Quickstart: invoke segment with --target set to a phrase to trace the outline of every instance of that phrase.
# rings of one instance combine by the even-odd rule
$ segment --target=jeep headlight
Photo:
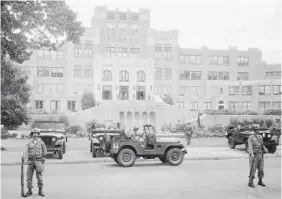
[[[272,135],[268,134],[268,138],[272,137],[270,136]]]
[[[99,140],[103,140],[103,137],[100,137]]]
[[[52,138],[52,141],[55,142],[56,140],[56,138]]]
[[[265,134],[263,132],[262,136],[265,137]]]

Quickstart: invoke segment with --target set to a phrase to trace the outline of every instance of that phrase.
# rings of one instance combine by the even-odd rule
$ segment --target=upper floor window
[[[107,20],[115,20],[115,12],[113,11],[108,11],[107,14]]]
[[[172,86],[164,86],[164,92],[163,92],[165,96],[171,96],[172,94]]]
[[[180,75],[179,79],[182,80],[190,80],[190,71],[186,71],[182,70],[181,72],[180,70]]]
[[[260,112],[264,112],[268,109],[270,108],[270,102],[268,101],[259,101],[259,107],[258,107]]]
[[[172,59],[171,48],[171,46],[169,45],[165,45],[164,48],[164,60],[169,61]]]
[[[156,68],[155,73],[155,79],[157,80],[161,80],[162,78],[162,68]]]
[[[273,108],[276,109],[281,109],[281,101],[274,101],[273,104]]]
[[[51,67],[51,77],[63,77],[63,68],[61,67]]]
[[[177,101],[176,104],[177,107],[183,110],[184,110],[184,101]]]
[[[188,86],[180,86],[180,96],[182,96],[189,93],[189,91]]]
[[[137,74],[137,81],[140,82],[145,82],[146,80],[146,76],[144,71],[138,71]]]
[[[84,66],[84,78],[92,78],[92,66],[90,65],[86,66]]]
[[[64,59],[64,52],[62,50],[58,50],[57,52],[56,50],[56,59],[60,60],[58,59]]]
[[[239,102],[229,102],[229,110],[232,111],[239,111],[240,106]]]
[[[106,36],[108,44],[109,42],[110,44],[111,39],[110,41],[111,35],[111,29],[109,28],[108,27],[106,33],[107,35]]]
[[[112,28],[111,31],[111,43],[115,43],[115,38],[116,40],[115,35],[115,28]]]
[[[252,95],[252,86],[242,86],[242,95]]]
[[[229,95],[239,95],[239,86],[229,86]]]
[[[120,81],[123,82],[128,82],[129,80],[129,75],[128,71],[122,70],[124,71],[120,71]]]
[[[212,109],[212,102],[204,102],[204,110],[207,111],[211,111]]]
[[[229,78],[229,72],[220,72],[212,71],[208,71],[208,80],[228,80]]]
[[[195,71],[191,71],[191,80],[201,80],[202,78],[202,72]]]
[[[128,55],[127,50],[127,48],[118,48],[118,56],[122,56],[126,57]]]
[[[171,68],[164,68],[164,80],[171,80]]]
[[[270,95],[270,86],[268,85],[260,85],[259,88],[259,95]]]
[[[127,13],[125,12],[119,12],[119,20],[122,21],[126,21],[127,19]]]
[[[82,57],[82,44],[80,41],[79,43],[75,43],[74,46],[74,57],[77,58]]]
[[[274,71],[270,72],[266,72],[266,77],[270,77],[281,78],[281,71]]]
[[[106,55],[109,56],[115,56],[116,52],[116,48],[114,47],[107,47],[106,50]]]
[[[249,79],[249,75],[248,72],[238,72],[237,75],[237,80],[248,80]]]
[[[201,56],[199,55],[180,55],[180,62],[181,64],[185,64],[200,65],[201,63]]]
[[[49,77],[50,75],[50,67],[48,67],[38,66],[37,69],[37,77]]]
[[[131,13],[131,21],[137,22],[139,19],[138,13]]]
[[[41,108],[42,110],[44,106],[42,105],[44,105],[44,101],[42,100],[35,100],[35,109],[40,110]]]
[[[37,57],[38,59],[49,60],[51,59],[51,50],[45,49],[41,49],[37,50]]]
[[[191,102],[191,106],[190,111],[198,111],[198,102]]]
[[[162,46],[160,45],[156,45],[155,48],[155,57],[157,60],[161,60],[162,58]]]
[[[75,65],[74,68],[74,77],[77,78],[81,78],[82,76],[82,67],[78,65]]]
[[[242,110],[243,112],[248,111],[250,111],[252,108],[252,102],[242,102]]]
[[[92,41],[88,40],[86,40],[84,44],[84,57],[89,58],[93,57],[92,56]]]
[[[139,48],[130,48],[130,56],[133,57],[139,57]]]
[[[273,85],[273,95],[281,95],[281,90],[282,92],[281,88],[281,85]]]
[[[229,57],[227,56],[209,56],[208,64],[211,65],[229,65]]]
[[[237,65],[240,66],[248,66],[249,64],[249,58],[248,57],[238,56],[237,59]]]
[[[105,70],[104,72],[103,70],[103,74],[102,81],[104,82],[108,81],[112,81],[112,72],[109,70]]]

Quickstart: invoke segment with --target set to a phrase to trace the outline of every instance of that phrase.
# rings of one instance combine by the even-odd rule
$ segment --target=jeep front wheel
[[[136,160],[136,156],[134,151],[130,149],[126,148],[127,149],[122,149],[119,153],[117,157],[118,164],[119,164],[124,167],[129,167],[133,166]]]
[[[64,151],[60,150],[58,152],[58,159],[63,159],[63,152]]]
[[[229,136],[228,139],[228,145],[230,149],[234,149],[236,146],[235,142],[232,136]]]
[[[90,143],[90,152],[92,152],[92,143]]]
[[[64,143],[63,148],[63,152],[65,155],[66,151],[66,145]]]
[[[92,157],[95,158],[96,158],[96,151],[93,147],[92,149]]]
[[[183,154],[181,150],[177,148],[173,148],[171,149],[167,152],[167,156],[166,159],[169,164],[173,166],[177,166],[181,164],[183,162],[184,158]]]
[[[267,148],[269,153],[275,153],[277,149],[277,146],[275,145],[273,145]]]

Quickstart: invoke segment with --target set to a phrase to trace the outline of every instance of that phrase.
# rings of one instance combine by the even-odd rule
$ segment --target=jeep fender
[[[277,144],[278,142],[278,136],[277,135],[273,135],[271,138],[271,140],[274,140]]]
[[[100,144],[99,140],[97,139],[99,138],[93,138],[91,139],[92,143],[96,143]]]
[[[167,154],[168,151],[173,148],[178,148],[185,153],[187,153],[187,151],[183,145],[172,145],[168,146],[165,150],[164,154]]]
[[[137,155],[137,151],[136,150],[133,146],[129,145],[125,145],[123,146],[119,149],[119,150],[117,154],[122,150],[126,148],[133,150],[136,155]]]

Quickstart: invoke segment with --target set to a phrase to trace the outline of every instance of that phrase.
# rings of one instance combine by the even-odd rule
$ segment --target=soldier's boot
[[[45,195],[43,192],[42,187],[39,187],[38,195],[42,196],[43,198]]]
[[[248,186],[253,188],[254,187],[253,180],[251,177],[249,180]]]
[[[24,196],[25,197],[27,197],[32,195],[32,189],[30,188],[28,188],[28,190]]]
[[[266,185],[262,182],[262,178],[259,178],[258,185],[265,187]]]

